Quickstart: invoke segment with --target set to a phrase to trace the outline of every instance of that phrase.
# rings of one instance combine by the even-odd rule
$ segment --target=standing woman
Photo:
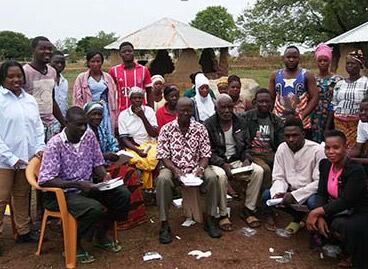
[[[335,86],[332,100],[334,115],[333,113],[335,128],[346,134],[348,147],[351,148],[356,144],[357,128],[359,117],[359,109],[361,101],[368,94],[368,78],[359,74],[364,65],[364,58],[361,50],[357,50],[350,53],[346,58],[346,70],[349,75],[349,77],[343,80],[338,81]]]
[[[116,86],[111,76],[102,70],[102,66],[104,61],[104,57],[102,53],[96,49],[87,53],[86,57],[88,70],[78,75],[75,82],[73,90],[73,104],[83,108],[84,105],[92,101],[97,102],[102,101],[104,108],[103,113],[102,126],[113,135],[117,127],[118,108],[117,103],[117,93]]]
[[[3,217],[6,205],[11,198],[12,205],[14,210],[14,218],[16,225],[18,235],[17,242],[37,242],[38,238],[31,232],[30,225],[29,204],[30,186],[27,181],[25,174],[25,169],[29,160],[35,155],[40,157],[45,146],[44,141],[44,128],[41,120],[37,102],[34,97],[27,93],[23,88],[25,81],[25,74],[21,65],[15,61],[5,61],[0,68],[0,169],[0,226],[3,226]]]
[[[316,80],[317,86],[319,90],[319,102],[317,106],[314,111],[310,115],[312,132],[311,133],[313,141],[320,143],[324,140],[323,138],[323,134],[326,130],[330,129],[331,121],[328,121],[330,112],[332,114],[333,107],[331,103],[333,95],[333,90],[337,82],[337,81],[341,80],[341,77],[335,75],[330,72],[330,65],[332,58],[332,50],[327,44],[321,43],[316,47],[314,56],[320,73],[316,76]]]

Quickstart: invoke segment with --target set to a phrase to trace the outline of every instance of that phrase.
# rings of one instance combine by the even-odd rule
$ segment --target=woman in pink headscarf
[[[336,83],[341,77],[334,75],[330,73],[330,65],[332,58],[332,49],[324,43],[321,43],[316,47],[314,56],[320,73],[316,75],[316,79],[317,85],[319,89],[319,103],[315,110],[310,114],[312,129],[312,140],[320,143],[324,140],[323,138],[323,134],[326,130],[330,129],[329,114],[332,113],[333,108],[331,103],[333,95],[333,90]]]

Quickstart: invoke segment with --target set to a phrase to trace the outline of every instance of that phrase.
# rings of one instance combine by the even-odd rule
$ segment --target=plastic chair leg
[[[48,214],[46,210],[45,211],[43,215],[41,226],[40,237],[39,236],[38,248],[36,254],[37,256],[41,255],[41,251],[44,237],[46,228],[47,220],[49,215]]]
[[[70,215],[66,220],[64,219],[62,220],[63,222],[64,246],[65,260],[65,264],[66,268],[75,268],[76,266],[77,243],[77,224],[75,219]]]

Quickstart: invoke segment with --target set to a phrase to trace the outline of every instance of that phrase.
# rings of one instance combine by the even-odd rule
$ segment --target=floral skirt
[[[335,115],[334,119],[335,129],[339,130],[344,133],[347,139],[347,144],[348,148],[352,148],[354,147],[356,143],[357,133],[357,128],[359,120],[359,116],[340,116],[335,114]]]
[[[110,174],[112,178],[120,177],[124,178],[125,185],[131,193],[130,200],[130,209],[127,221],[122,221],[118,223],[118,229],[123,230],[130,229],[139,225],[139,224],[146,223],[148,219],[145,208],[143,198],[143,191],[142,184],[139,178],[137,171],[134,167],[128,165],[116,166],[112,164],[107,169]]]

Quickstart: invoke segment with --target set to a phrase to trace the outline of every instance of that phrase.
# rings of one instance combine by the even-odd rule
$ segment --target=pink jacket
[[[78,106],[83,108],[84,105],[92,101],[92,95],[90,90],[88,86],[88,81],[90,70],[79,74],[75,81],[73,89],[73,105]],[[103,78],[107,84],[108,90],[108,106],[111,119],[113,132],[115,132],[117,125],[117,120],[119,112],[117,102],[117,93],[116,86],[113,79],[107,72],[103,72]]]

